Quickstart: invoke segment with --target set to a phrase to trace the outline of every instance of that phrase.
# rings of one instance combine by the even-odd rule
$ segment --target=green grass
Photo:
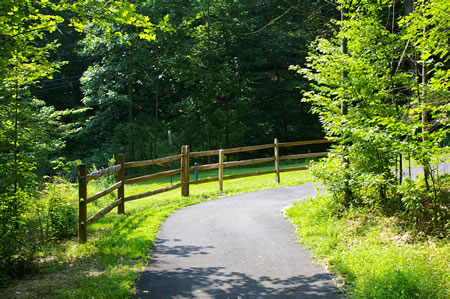
[[[12,282],[0,291],[2,297],[28,298],[129,298],[135,293],[134,285],[151,257],[151,249],[157,237],[158,230],[165,219],[176,210],[190,205],[233,194],[283,186],[306,183],[311,181],[311,173],[307,171],[281,173],[281,185],[276,185],[274,174],[224,181],[224,192],[218,193],[218,182],[190,186],[190,197],[183,198],[179,189],[147,198],[125,203],[126,215],[117,215],[116,209],[88,227],[88,243],[78,245],[75,236],[71,240],[59,241],[55,240],[42,245],[38,267],[38,273]],[[125,186],[126,196],[156,189],[170,184],[171,177],[145,183]],[[113,194],[88,205],[88,213],[90,216],[116,198]],[[225,175],[273,169],[271,164],[262,167],[229,168],[225,169]],[[90,196],[103,188],[90,183],[88,190]],[[200,178],[216,175],[217,171],[202,173]],[[172,183],[176,183],[180,178],[172,177]]]
[[[332,212],[333,201],[327,196],[323,196],[298,203],[286,211],[291,221],[297,228],[297,232],[301,242],[311,248],[317,258],[329,264],[330,268],[340,276],[344,283],[347,294],[354,298],[450,298],[449,267],[450,247],[447,239],[441,240],[421,240],[413,237],[412,232],[405,231],[399,220],[394,217],[387,217],[370,210],[354,210],[337,217]]]
[[[125,203],[126,215],[117,215],[116,209],[97,222],[88,227],[88,243],[79,245],[75,237],[68,240],[53,240],[42,245],[37,264],[38,272],[21,279],[11,281],[9,285],[0,289],[0,295],[6,298],[129,298],[135,293],[134,286],[151,257],[151,249],[157,237],[158,230],[165,219],[178,209],[213,199],[239,193],[312,182],[311,171],[281,173],[281,185],[276,185],[274,174],[224,181],[224,192],[219,193],[217,182],[190,186],[190,197],[183,198],[179,189],[151,197]],[[417,241],[410,232],[404,230],[395,217],[387,218],[369,210],[362,211],[354,210],[338,218],[331,212],[333,203],[328,197],[323,196],[296,204],[286,213],[297,227],[301,242],[311,248],[317,258],[329,264],[345,283],[344,289],[352,298],[450,298],[449,272],[448,268],[450,248],[446,240]],[[179,177],[175,176],[124,187],[127,196],[178,183]],[[273,169],[272,162],[258,167],[225,168],[225,176]],[[118,196],[114,193],[89,205],[87,214],[92,215],[114,200]],[[89,184],[89,195],[99,192],[107,182],[99,184]],[[217,176],[217,170],[200,172],[200,179]],[[291,161],[283,161],[283,167],[295,166]],[[191,181],[195,176],[191,172]]]

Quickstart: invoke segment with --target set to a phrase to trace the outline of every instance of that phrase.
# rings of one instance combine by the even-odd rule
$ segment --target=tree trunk
[[[395,107],[397,115],[397,121],[401,121],[399,113],[399,105],[396,97],[395,88],[393,77],[394,77],[396,71],[394,65],[394,49],[392,49],[390,65],[390,75],[389,73],[391,91],[390,91],[392,103]],[[402,161],[403,157],[401,152],[395,157],[396,161],[396,177],[399,185],[402,184],[403,174],[403,165]],[[391,34],[394,34],[395,30],[396,14],[396,1],[392,0],[392,15]],[[400,62],[398,64],[400,67]],[[397,162],[398,158],[398,164]]]
[[[346,176],[344,184],[344,200],[345,204],[349,204],[351,200],[352,194],[348,181],[350,179],[346,173]],[[342,142],[344,152],[342,160],[342,163],[347,172],[350,167],[349,163],[350,164],[349,160],[347,156],[347,152],[345,136],[341,136],[344,138],[343,143]],[[346,38],[342,38],[341,43],[341,50],[342,54],[347,54],[348,52],[347,43],[347,39]],[[348,104],[347,104],[344,99],[341,103],[341,115],[343,116],[347,115],[348,111]],[[341,8],[341,21],[344,21],[344,18],[345,12],[343,8]],[[344,82],[347,77],[347,73],[344,71],[342,74],[342,79]]]
[[[133,161],[135,157],[134,146],[133,117],[133,88],[132,83],[129,83],[128,88],[128,97],[129,101],[128,108],[128,133],[129,153],[130,157],[128,158],[132,161]]]
[[[427,139],[426,133],[428,129],[428,112],[425,106],[426,102],[427,91],[426,89],[428,81],[428,77],[427,74],[428,70],[425,60],[422,66],[422,104],[423,108],[422,113],[422,141],[425,143]],[[429,168],[429,163],[430,163],[429,159],[425,156],[422,163],[424,171],[424,179],[427,191],[430,188],[429,183],[429,175],[430,177]],[[425,38],[425,36],[428,28],[424,25],[423,32]],[[425,18],[425,14],[423,17]]]
[[[19,107],[18,108],[19,84],[16,80],[15,95],[15,111],[14,122],[15,120],[14,129],[14,199],[13,203],[14,215],[15,217],[13,221],[15,222],[15,228],[17,229],[19,228],[18,213],[18,193],[17,195],[18,189],[18,158],[19,154],[18,135],[18,125],[19,121],[18,117]]]
[[[281,96],[279,102],[281,110],[281,117],[282,131],[282,135],[280,136],[282,139],[286,139],[288,132],[286,115],[287,115],[283,96]],[[278,68],[275,68],[275,74],[278,81],[280,77],[279,75]]]
[[[230,148],[230,128],[229,105],[228,101],[226,99],[225,106],[226,112],[225,110],[226,115],[225,132],[225,146],[226,148]]]
[[[211,135],[210,133],[210,129],[207,129],[207,142],[208,150],[211,150],[212,144]],[[209,154],[208,159],[208,164],[212,163],[211,162],[211,157]]]
[[[428,113],[426,108],[425,107],[425,100],[427,92],[426,93],[427,79],[427,68],[425,64],[425,62],[422,67],[422,89],[423,87],[422,94],[423,107],[422,114],[422,142],[426,143],[427,139],[426,132],[427,132],[428,118]],[[427,190],[429,190],[429,159],[425,156],[422,162],[423,166],[424,174],[424,179]]]
[[[153,138],[150,134],[149,143],[149,159],[153,159]]]
[[[347,40],[346,38],[342,38],[341,43],[341,50],[342,54],[346,54],[348,53]],[[344,101],[342,101],[341,106],[341,115],[347,115],[348,111],[348,106],[346,102]],[[345,12],[343,8],[341,8],[341,21],[343,22],[344,20]],[[347,73],[344,71],[342,75],[343,82],[347,77]]]
[[[154,121],[154,158],[158,158],[158,148],[157,150],[158,142],[158,120],[159,112],[158,114],[159,106],[159,80],[160,79],[156,78],[155,83],[155,94],[154,92],[155,102]]]
[[[281,97],[280,100],[280,106],[282,114],[281,113],[282,129],[283,139],[287,139],[286,138],[288,135],[288,125],[287,121],[286,116],[288,113],[286,113],[285,105],[283,97]]]

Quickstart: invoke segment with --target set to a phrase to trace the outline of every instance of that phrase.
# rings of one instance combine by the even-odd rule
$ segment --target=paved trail
[[[324,268],[313,263],[309,251],[297,243],[295,229],[289,221],[282,216],[281,209],[304,197],[315,194],[312,184],[298,185],[237,195],[207,202],[177,211],[163,225],[153,251],[152,259],[137,285],[137,298],[306,298],[310,297],[339,298],[333,283],[331,275],[326,272]]]
[[[311,183],[295,186],[287,187],[242,194],[206,202],[177,211],[164,223],[159,234],[159,238],[154,247],[151,261],[137,284],[137,298],[326,298],[341,298],[333,284],[331,275],[321,266],[316,265],[311,259],[309,251],[297,243],[294,227],[282,216],[281,209],[307,196],[316,194]],[[450,164],[441,165],[441,172],[448,172]],[[415,176],[421,169],[413,168],[411,176]]]

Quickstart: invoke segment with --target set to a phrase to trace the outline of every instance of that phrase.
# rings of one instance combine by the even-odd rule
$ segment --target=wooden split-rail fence
[[[87,239],[87,226],[93,223],[104,216],[117,206],[119,215],[125,213],[125,202],[147,197],[180,188],[182,197],[189,196],[189,185],[213,182],[219,181],[219,191],[223,191],[223,181],[228,180],[275,173],[276,183],[280,183],[280,173],[285,172],[304,170],[309,168],[305,166],[292,167],[280,169],[280,160],[287,160],[300,159],[326,156],[329,152],[323,152],[280,156],[279,148],[317,144],[330,143],[330,140],[320,140],[289,142],[279,143],[276,138],[273,144],[260,145],[226,149],[204,151],[191,153],[188,145],[181,146],[181,154],[157,159],[141,161],[126,162],[123,154],[118,154],[117,165],[88,174],[87,166],[83,164],[79,166],[79,209],[78,232],[78,241],[83,244]],[[155,190],[151,190],[143,193],[127,196],[125,194],[125,185],[135,184],[178,174],[181,174],[181,183],[176,184]],[[142,176],[125,180],[125,169],[168,163],[180,160],[180,168]],[[262,158],[247,160],[225,162],[225,154],[262,150],[271,148],[275,149],[273,157]],[[224,168],[257,164],[274,161],[274,169],[257,172],[224,176]],[[88,196],[87,187],[88,182],[113,173],[117,173],[117,182],[106,189],[96,194]],[[90,203],[118,189],[117,200],[87,219],[87,207]],[[211,170],[209,169],[218,169],[218,177],[191,181],[190,176],[191,171]],[[190,167],[190,158],[218,155],[218,163]]]

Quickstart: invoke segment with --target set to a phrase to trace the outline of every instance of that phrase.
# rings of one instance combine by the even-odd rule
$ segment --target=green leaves
[[[440,151],[439,145],[448,132],[448,101],[449,95],[448,70],[444,69],[445,62],[448,61],[448,36],[445,32],[449,25],[449,19],[441,13],[448,10],[449,4],[440,1],[416,4],[416,11],[408,16],[400,17],[401,31],[395,31],[395,24],[391,24],[399,17],[395,16],[385,19],[380,2],[366,1],[356,3],[351,1],[338,1],[345,9],[344,20],[339,22],[340,32],[330,39],[318,38],[312,46],[305,68],[291,67],[312,82],[313,91],[304,93],[303,101],[312,103],[314,112],[318,114],[328,136],[339,136],[342,143],[333,150],[341,154],[343,161],[349,158],[350,167],[338,170],[348,172],[351,180],[346,177],[339,178],[350,186],[355,201],[371,198],[383,202],[389,192],[395,193],[395,186],[392,170],[402,165],[397,163],[401,157],[412,156],[417,160],[428,161],[431,155]],[[343,190],[339,188],[336,178],[330,176],[318,168],[317,174],[329,185],[336,186],[335,193],[342,197]],[[330,167],[329,171],[335,172],[336,160],[326,162]],[[421,63],[427,71],[426,77],[419,77]],[[414,65],[405,65],[405,60],[413,61]],[[415,60],[416,50],[420,55],[420,60]],[[395,10],[390,7],[391,13]]]
[[[450,12],[450,2],[443,0],[436,0],[431,3],[427,2],[416,3],[414,12],[400,20],[399,24],[404,29],[404,39],[412,39],[414,45],[417,49],[421,56],[421,60],[426,60],[433,56],[438,56],[443,62],[448,61],[449,57],[448,52],[449,36],[447,30],[450,25],[450,19],[448,16]]]
[[[48,34],[55,31],[63,22],[63,18],[55,14],[52,3],[42,0],[3,0],[0,5],[0,39],[2,43],[0,50],[0,192],[0,233],[5,237],[0,248],[0,271],[7,267],[14,271],[14,266],[32,257],[33,249],[28,248],[28,243],[24,246],[24,238],[28,238],[23,220],[35,193],[38,175],[44,173],[50,156],[64,146],[64,139],[76,129],[73,124],[64,124],[60,121],[73,111],[57,111],[31,95],[30,89],[37,84],[39,80],[52,77],[53,73],[57,72],[64,63],[50,60],[53,51],[60,45],[55,41],[49,41]]]
[[[158,25],[152,23],[149,17],[138,12],[136,5],[127,1],[84,0],[72,1],[65,0],[54,6],[58,11],[68,11],[74,15],[70,20],[70,26],[73,26],[77,31],[87,33],[88,39],[91,34],[95,34],[95,30],[100,29],[107,40],[115,36],[123,39],[124,32],[120,27],[127,26],[141,30],[139,34],[140,37],[149,41],[154,40],[156,36],[155,33],[156,29],[164,27],[165,31],[169,29],[168,18]]]

